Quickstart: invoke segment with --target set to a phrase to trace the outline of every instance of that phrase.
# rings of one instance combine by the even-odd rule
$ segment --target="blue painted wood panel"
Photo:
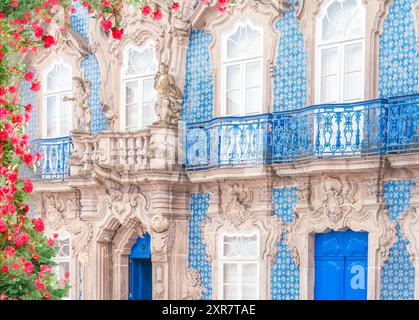
[[[131,300],[152,300],[152,267],[151,258],[150,241],[150,237],[147,233],[144,237],[140,237],[134,245],[131,250],[129,265],[129,275],[130,279],[129,298]]]
[[[315,277],[314,298],[320,300],[366,300],[367,296],[368,249],[368,233],[349,231],[343,232],[331,232],[323,234],[317,234],[315,238]]]

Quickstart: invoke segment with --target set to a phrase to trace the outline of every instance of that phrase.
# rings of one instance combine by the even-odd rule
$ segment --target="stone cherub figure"
[[[92,114],[91,107],[89,101],[92,91],[92,85],[91,81],[86,81],[79,77],[73,77],[75,84],[76,90],[76,94],[75,98],[64,97],[63,101],[75,101],[75,108],[76,130],[90,133],[91,131]]]
[[[161,63],[155,77],[154,88],[158,94],[158,100],[155,105],[155,111],[159,119],[158,123],[159,122],[177,124],[180,118],[180,111],[178,107],[177,108],[178,103],[182,98],[182,93],[180,89],[176,86],[174,77],[168,74],[168,67],[165,63]]]
[[[108,125],[108,130],[113,131],[115,130],[115,122],[119,117],[119,113],[116,111],[110,106],[106,104],[103,104],[103,109],[104,115],[107,121]]]

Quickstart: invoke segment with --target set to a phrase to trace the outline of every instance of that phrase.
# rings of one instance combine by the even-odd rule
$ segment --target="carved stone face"
[[[161,63],[159,67],[159,72],[163,74],[169,73],[168,72],[168,66],[166,64],[162,63]]]

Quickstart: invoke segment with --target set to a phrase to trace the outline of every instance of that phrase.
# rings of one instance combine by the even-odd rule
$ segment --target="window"
[[[257,234],[251,234],[245,235],[242,234],[238,235],[222,235],[220,264],[219,268],[220,272],[220,295],[221,299],[245,300],[252,299],[258,299],[259,248],[259,239]]]
[[[261,112],[262,108],[262,90],[263,60],[262,29],[254,27],[249,21],[245,23],[238,23],[231,33],[223,37],[223,114],[233,116],[256,114]]]
[[[324,13],[320,18],[318,22],[318,27],[317,42],[318,46],[317,55],[318,59],[317,78],[317,103],[332,103],[355,102],[363,99],[364,79],[364,55],[365,21],[365,12],[360,0],[334,0],[325,8]]]
[[[58,243],[58,248],[59,248],[57,256],[54,259],[57,264],[55,271],[59,279],[65,279],[65,277],[66,273],[70,273],[71,250],[71,244],[70,237],[68,236],[59,235],[63,237],[61,237],[57,239]],[[69,292],[67,297],[65,297],[66,299],[70,299],[70,292]]]
[[[46,84],[43,94],[44,118],[44,137],[49,138],[60,137],[69,135],[71,129],[72,107],[71,102],[67,99],[72,97],[72,72],[70,67],[61,62],[55,62],[49,70],[45,72],[44,81]]]
[[[153,44],[147,44],[141,48],[130,47],[125,50],[122,81],[122,88],[123,92],[122,97],[122,128],[128,131],[135,131],[153,123],[157,120],[154,108],[156,100],[156,93],[154,89],[154,79],[157,68],[157,62],[155,56],[155,50]]]

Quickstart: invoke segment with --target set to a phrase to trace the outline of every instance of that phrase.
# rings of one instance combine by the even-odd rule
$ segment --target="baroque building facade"
[[[221,15],[215,8],[190,0],[184,0],[179,12],[163,11],[163,20],[155,22],[128,7],[123,21],[124,39],[116,42],[78,5],[77,13],[71,17],[72,27],[65,31],[53,30],[58,44],[52,49],[27,56],[27,61],[44,83],[38,95],[23,87],[24,101],[35,105],[30,127],[33,147],[43,154],[41,166],[31,176],[35,181],[30,214],[43,217],[49,234],[60,234],[57,272],[70,272],[70,299],[412,299],[419,298],[419,194],[417,186],[419,177],[418,53],[419,3],[415,0],[240,0],[232,10]]]

